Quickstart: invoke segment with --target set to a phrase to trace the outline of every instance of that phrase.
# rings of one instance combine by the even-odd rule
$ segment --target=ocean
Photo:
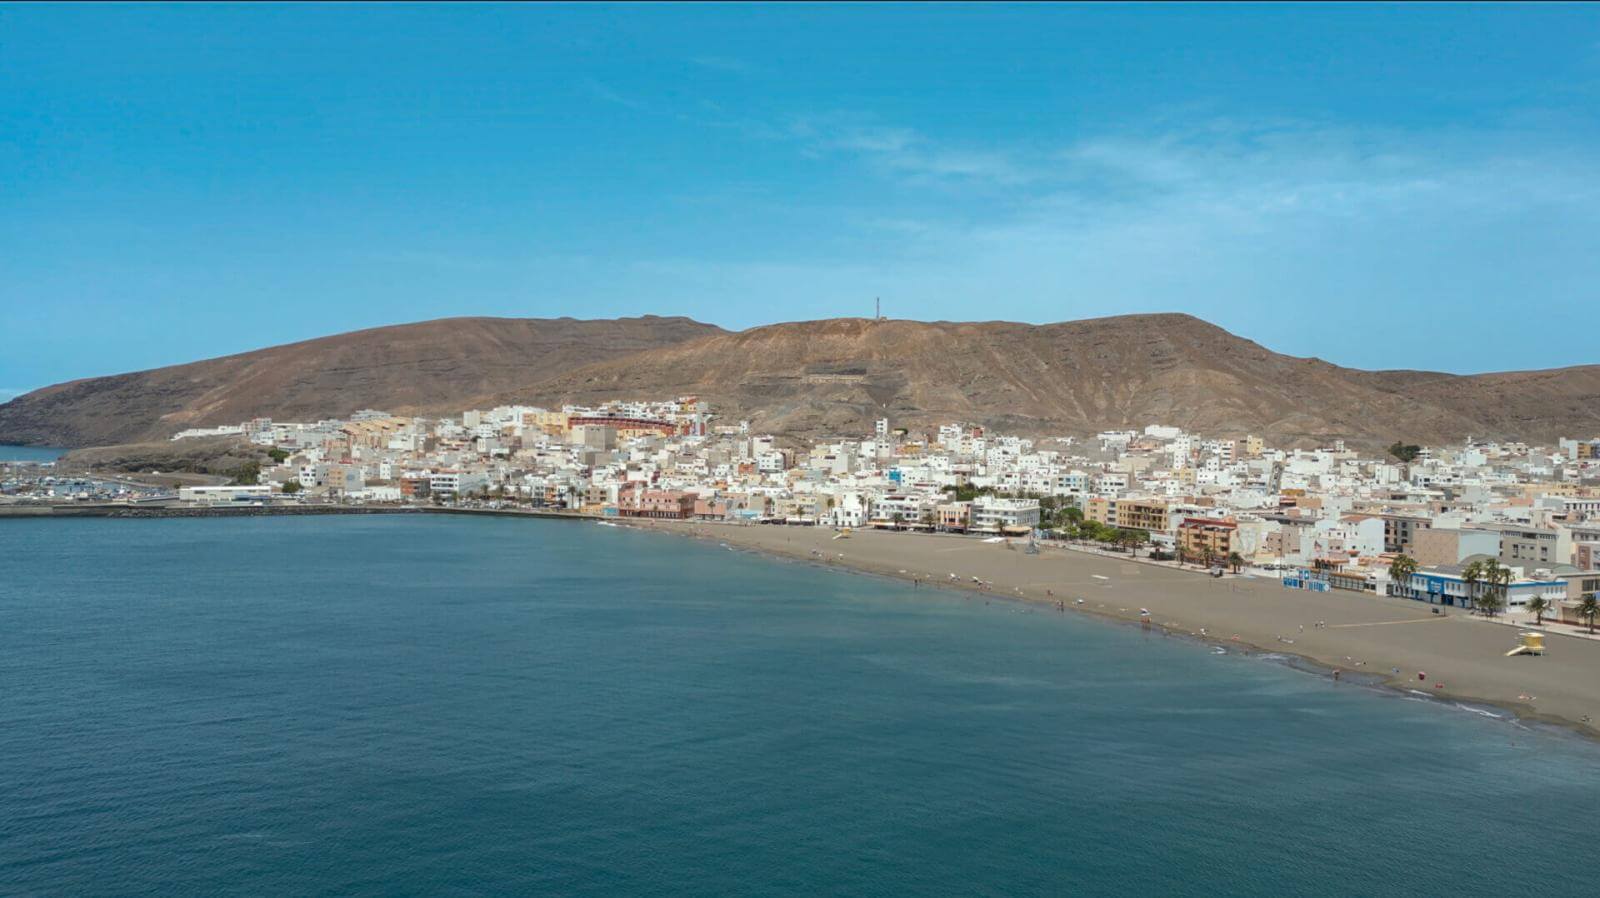
[[[9,444],[0,444],[0,462],[16,461],[37,462],[48,462],[56,460],[68,450],[57,448],[13,445]]]
[[[1296,671],[1284,665],[1087,617],[765,558],[668,535],[570,522],[434,516],[0,521],[0,895],[1063,895],[1262,896],[1594,894],[1594,819],[1600,804],[1600,747],[1576,737]]]

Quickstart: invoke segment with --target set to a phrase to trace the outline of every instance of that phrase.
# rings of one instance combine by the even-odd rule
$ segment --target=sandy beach
[[[841,540],[828,528],[728,525],[702,522],[632,521],[629,525],[712,540],[764,553],[920,582],[923,586],[980,591],[1001,598],[1027,600],[1138,624],[1146,608],[1153,626],[1235,647],[1300,656],[1320,666],[1436,698],[1494,705],[1514,712],[1519,718],[1564,726],[1600,739],[1600,642],[1558,635],[1548,636],[1546,655],[1504,657],[1517,643],[1517,629],[1474,618],[1454,608],[1436,616],[1426,604],[1341,591],[1321,593],[1284,589],[1277,581],[1236,578],[1215,579],[1203,574],[1049,546],[1030,556],[1020,548],[959,536],[861,531]]]

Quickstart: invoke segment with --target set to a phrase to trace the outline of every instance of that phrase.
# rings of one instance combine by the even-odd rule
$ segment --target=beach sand
[[[627,525],[708,539],[765,553],[919,582],[926,587],[977,589],[973,576],[990,585],[981,591],[996,597],[1033,601],[1136,623],[1146,608],[1153,626],[1234,647],[1299,656],[1353,677],[1442,699],[1489,704],[1513,711],[1519,718],[1561,725],[1600,739],[1600,652],[1600,642],[1553,634],[1546,638],[1546,655],[1504,657],[1517,643],[1518,629],[1475,618],[1456,608],[1438,616],[1424,603],[1339,591],[1320,593],[1287,589],[1274,580],[1226,578],[1055,547],[1042,547],[1038,555],[1025,554],[1019,540],[1010,546],[962,536],[861,531],[839,540],[830,528],[731,525],[704,522],[628,521]]]

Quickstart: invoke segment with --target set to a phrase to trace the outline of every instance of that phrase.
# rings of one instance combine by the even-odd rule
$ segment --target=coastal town
[[[665,401],[613,402],[593,407],[504,406],[448,418],[422,418],[365,409],[344,420],[291,423],[258,418],[233,426],[186,430],[171,438],[234,437],[267,449],[268,462],[238,471],[232,482],[159,491],[122,479],[50,478],[50,496],[67,499],[96,484],[95,499],[202,506],[333,505],[519,508],[608,519],[694,520],[748,524],[947,533],[1068,545],[1222,576],[1247,575],[1278,579],[1286,589],[1359,592],[1585,629],[1593,622],[1600,583],[1600,438],[1564,439],[1554,448],[1483,440],[1450,447],[1391,446],[1382,456],[1333,443],[1316,449],[1279,449],[1254,436],[1215,438],[1160,424],[1076,438],[1029,439],[955,423],[915,432],[880,418],[869,435],[804,444],[753,431],[748,422],[722,423],[705,401],[691,396]],[[0,498],[13,503],[30,493],[12,476]]]

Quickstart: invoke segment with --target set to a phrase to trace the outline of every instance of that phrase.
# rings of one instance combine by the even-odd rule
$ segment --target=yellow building
[[[523,413],[523,423],[525,427],[536,428],[549,435],[559,437],[565,437],[568,432],[568,414],[561,411],[537,410]]]
[[[1116,526],[1116,514],[1117,500],[1104,497],[1092,496],[1087,499],[1084,509],[1085,519],[1109,526]]]
[[[1120,528],[1135,529],[1148,531],[1163,532],[1168,529],[1168,507],[1165,500],[1145,498],[1122,498],[1115,503],[1114,525]]]
[[[1191,518],[1185,519],[1178,527],[1177,548],[1180,559],[1193,563],[1203,563],[1209,560],[1214,563],[1223,563],[1236,549],[1237,523],[1231,519]]]

